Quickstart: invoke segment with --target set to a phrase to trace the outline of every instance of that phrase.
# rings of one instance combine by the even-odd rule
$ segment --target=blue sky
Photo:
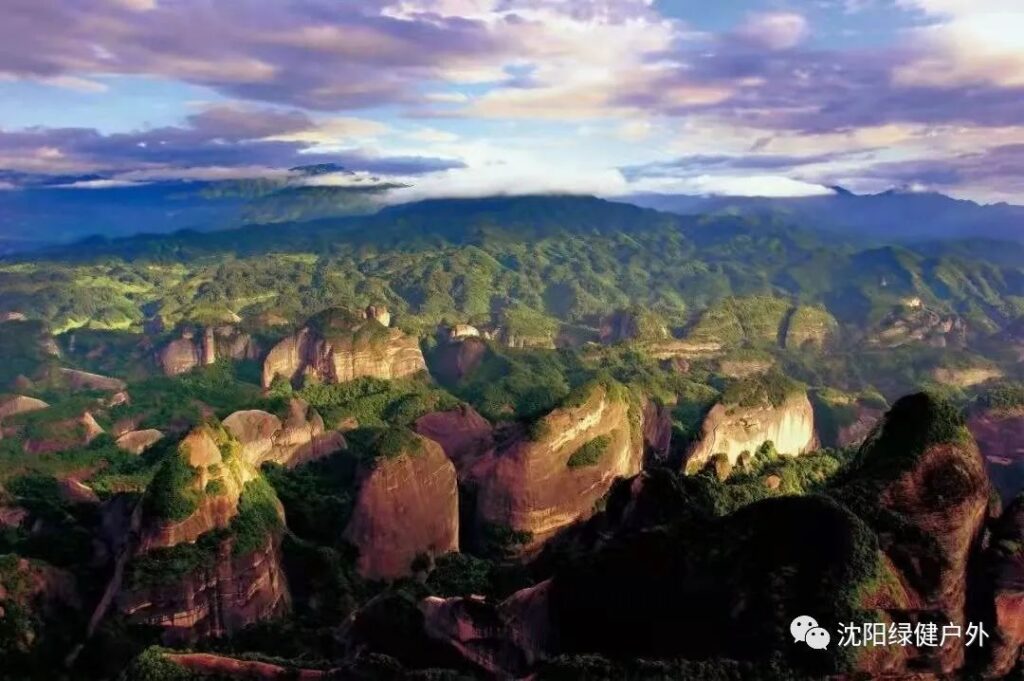
[[[898,187],[940,191],[981,201],[1024,201],[1024,4],[1017,0],[721,0],[233,0],[68,0],[60,3],[8,0],[0,30],[0,170],[39,176],[99,175],[108,184],[166,179],[283,176],[295,164],[331,161],[345,165],[360,182],[372,176],[404,183],[392,200],[505,192],[572,191],[612,196],[640,192],[794,195],[825,193],[835,184],[866,192]],[[352,174],[318,177],[317,182],[349,183]],[[0,185],[16,192],[17,181]]]

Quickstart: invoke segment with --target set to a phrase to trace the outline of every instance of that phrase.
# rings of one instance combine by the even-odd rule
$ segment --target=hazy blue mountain
[[[791,198],[700,196],[660,194],[636,194],[625,199],[638,205],[681,214],[698,214],[728,212],[763,215],[776,214],[787,221],[821,231],[890,242],[976,238],[1024,241],[1024,207],[1006,204],[984,205],[931,192],[911,192],[895,190],[869,195],[857,195],[838,186],[831,195]]]

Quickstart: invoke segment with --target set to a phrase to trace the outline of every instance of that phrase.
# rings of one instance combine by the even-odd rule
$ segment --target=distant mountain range
[[[892,190],[879,194],[857,195],[841,187],[833,187],[834,194],[808,197],[781,198],[702,196],[658,194],[637,194],[622,199],[641,206],[681,214],[731,213],[769,217],[821,231],[890,242],[898,242],[980,238],[1001,240],[1024,241],[1024,206],[1005,204],[982,205],[972,201],[956,199],[939,193]]]
[[[47,245],[73,243],[94,235],[109,238],[180,231],[205,232],[236,228],[249,224],[292,223],[376,212],[381,204],[381,193],[395,186],[376,178],[360,178],[336,187],[321,180],[326,175],[345,175],[345,169],[332,163],[292,168],[286,178],[219,181],[173,181],[121,184],[99,176],[42,177],[0,170],[0,186],[14,187],[0,192],[0,255],[29,251]],[[850,239],[884,243],[961,240],[1024,241],[1024,207],[1006,204],[984,205],[939,194],[893,191],[872,195],[857,195],[838,187],[833,195],[795,198],[774,198],[636,194],[615,200],[682,215],[707,214],[755,217],[759,223],[793,225]],[[384,214],[392,214],[401,208],[390,208]]]

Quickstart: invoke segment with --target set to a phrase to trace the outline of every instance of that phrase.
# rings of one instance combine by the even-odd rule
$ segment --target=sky
[[[976,201],[1024,203],[1024,0],[375,0],[4,0],[0,32],[0,189],[15,191],[40,181],[84,190],[165,180],[289,177],[289,167],[332,162],[350,171],[317,176],[317,183],[388,182],[403,186],[390,192],[393,200],[506,193],[573,192],[617,196],[640,192],[780,196],[826,194],[835,186],[866,193],[896,188],[944,193]]]

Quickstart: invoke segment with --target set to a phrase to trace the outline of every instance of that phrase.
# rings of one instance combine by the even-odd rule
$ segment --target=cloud
[[[194,178],[204,174],[226,176],[234,169],[238,176],[252,176],[257,168],[269,173],[295,166],[330,162],[349,169],[378,173],[415,175],[462,166],[459,160],[413,155],[388,155],[359,145],[365,140],[356,135],[346,138],[343,131],[376,132],[379,128],[335,119],[318,122],[300,111],[218,105],[190,115],[184,125],[162,127],[126,133],[103,134],[92,128],[35,128],[17,131],[0,131],[0,168],[39,173],[102,173],[105,179],[135,179],[162,177]],[[333,145],[330,149],[320,144],[329,141]]]
[[[809,25],[805,17],[799,14],[787,12],[777,12],[773,13],[756,13],[749,15],[745,21],[735,32],[735,37],[754,46],[772,50],[783,50],[792,48],[803,42],[809,34]]]

